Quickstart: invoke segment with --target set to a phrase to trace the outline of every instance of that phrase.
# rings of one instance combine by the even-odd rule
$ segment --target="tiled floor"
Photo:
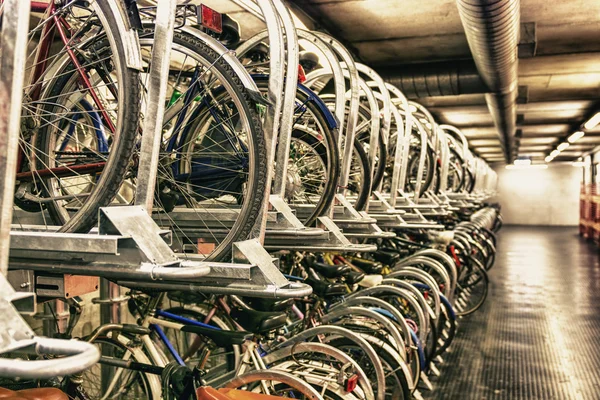
[[[497,262],[490,272],[490,292],[485,305],[478,312],[461,320],[457,337],[446,356],[441,377],[433,379],[434,393],[423,393],[429,399],[600,399],[600,261],[597,248],[579,237],[576,228],[522,227],[504,227],[499,234]]]

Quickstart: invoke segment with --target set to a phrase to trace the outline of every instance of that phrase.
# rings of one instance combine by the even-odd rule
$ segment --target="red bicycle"
[[[51,218],[46,224],[60,225],[63,232],[86,232],[95,224],[99,207],[106,206],[116,198],[127,172],[138,132],[140,112],[140,81],[141,59],[132,25],[126,14],[135,15],[135,4],[129,0],[122,3],[118,0],[55,0],[51,1],[31,1],[32,21],[29,32],[26,79],[24,93],[15,198],[15,204],[25,211],[40,212],[46,210]],[[3,13],[2,0],[0,0],[0,16],[11,18]]]

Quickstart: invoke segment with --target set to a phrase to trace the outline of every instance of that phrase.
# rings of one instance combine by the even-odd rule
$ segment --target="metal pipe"
[[[151,264],[143,264],[138,268],[131,268],[116,264],[73,264],[51,261],[53,260],[43,261],[44,260],[35,261],[28,259],[19,259],[15,258],[10,260],[10,269],[29,269],[37,271],[42,271],[60,274],[69,274],[104,277],[109,279],[134,280],[147,282],[162,281],[174,282],[189,281],[196,282],[209,273],[210,267],[206,264],[195,267],[162,267]]]
[[[520,29],[520,0],[457,0],[458,9],[470,49],[481,78],[489,89],[491,93],[486,94],[486,101],[503,146],[507,162],[512,161],[512,150],[514,143],[514,136],[516,129],[516,102],[518,87],[518,58],[517,51]]]
[[[476,65],[470,59],[451,63],[446,62],[387,67],[378,69],[380,76],[386,81],[400,89],[405,96],[412,99],[427,97],[487,93],[488,88],[478,73]]]
[[[116,324],[120,323],[120,313],[119,302],[112,301],[120,297],[120,290],[118,285],[104,278],[100,278],[99,291],[101,304],[100,305],[100,321],[101,325],[110,324]]]

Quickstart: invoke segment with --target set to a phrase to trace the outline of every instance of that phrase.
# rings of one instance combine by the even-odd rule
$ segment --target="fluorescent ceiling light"
[[[578,131],[569,136],[568,141],[569,143],[573,143],[578,140],[586,134],[582,131]]]
[[[560,151],[558,150],[554,150],[550,153],[550,157],[551,156],[554,158],[560,154]]]
[[[546,169],[549,167],[545,164],[534,164],[530,165],[506,165],[505,169]]]
[[[547,163],[551,162],[554,158],[554,156],[553,158],[550,154],[549,156],[545,157],[545,162]]]
[[[569,143],[568,142],[564,142],[557,146],[557,150],[560,151],[562,151],[569,147]]]
[[[514,165],[531,165],[531,160],[529,159],[518,159],[514,160]]]
[[[584,124],[584,128],[587,130],[590,130],[596,127],[600,121],[600,111],[593,116]]]

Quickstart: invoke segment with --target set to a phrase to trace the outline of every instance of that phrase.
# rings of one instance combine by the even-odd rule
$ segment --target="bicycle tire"
[[[366,153],[361,143],[355,137],[354,145],[355,161],[359,162],[358,167],[362,172],[362,180],[360,190],[357,190],[357,198],[354,204],[354,208],[358,211],[362,211],[365,209],[366,203],[371,194],[372,182],[372,178],[370,162]],[[349,189],[351,184],[349,182]]]
[[[383,181],[386,168],[388,153],[388,149],[387,144],[384,143],[383,138],[383,133],[381,130],[379,133],[378,158],[379,157],[375,173],[373,180],[372,188],[378,188],[382,181]]]
[[[465,310],[455,310],[456,316],[465,316],[469,315],[473,313],[483,306],[488,294],[489,290],[489,278],[487,273],[485,270],[477,260],[469,257],[470,261],[468,268],[473,268],[480,277],[480,280],[477,280],[477,284],[478,283],[483,280],[484,286],[483,295],[476,301],[474,305],[469,308]],[[457,291],[459,286],[457,285]],[[474,284],[470,284],[471,286]]]
[[[206,319],[206,315],[196,311],[187,309],[183,307],[174,307],[164,311],[186,318],[202,322]],[[233,347],[231,344],[228,348],[224,348],[225,352],[224,357],[226,362],[222,365],[227,369],[227,372],[234,370],[236,367],[236,362]],[[183,357],[185,352],[181,350],[185,350],[179,346],[180,341],[170,340],[175,347],[181,357]],[[174,332],[169,328],[164,328],[164,331],[168,338]],[[192,333],[181,332],[177,332],[179,335],[195,337],[196,335]],[[211,357],[221,348],[215,347],[211,352]],[[217,327],[215,328],[223,329],[223,327],[217,325],[212,321],[208,324]],[[209,363],[208,370],[211,366]],[[191,365],[192,369],[195,365]]]
[[[301,220],[305,226],[313,226],[316,220],[332,203],[334,199],[340,173],[340,155],[337,143],[337,135],[328,124],[321,108],[316,105],[305,90],[298,88],[296,92],[296,101],[303,106],[308,108],[310,112],[316,119],[317,124],[321,127],[322,138],[320,138],[324,152],[321,152],[327,169],[325,183],[323,191],[319,199],[311,213],[306,217]],[[259,89],[264,93],[268,90],[268,81],[266,77],[256,77],[255,80]],[[292,139],[299,139],[299,131],[292,126]],[[311,135],[302,135],[308,138]]]
[[[427,145],[425,168],[425,175],[418,197],[422,196],[427,190],[431,189],[435,177],[436,179],[435,186],[435,192],[439,192],[439,173],[436,174],[435,170],[439,167],[435,161],[435,154],[429,145]],[[408,173],[406,185],[409,191],[414,191],[415,187],[410,180],[411,177],[410,173],[412,170],[415,174],[415,179],[418,169],[419,157],[413,156],[409,160],[407,169]],[[416,153],[416,152],[411,150],[411,152]]]
[[[373,189],[378,187],[383,180],[387,161],[387,147],[384,142],[383,131],[380,129],[378,133],[377,156],[377,165],[375,166],[371,165],[371,168],[375,168],[375,171],[372,171],[372,175],[371,177],[372,183],[370,187],[369,195]],[[363,120],[369,121],[371,118],[371,110],[364,104],[360,104],[359,111],[359,116],[363,118]],[[367,144],[370,140],[371,131],[361,130],[361,132],[356,132],[356,137],[362,143]]]
[[[130,360],[144,364],[152,364],[150,360],[145,356],[140,349],[139,352],[133,351],[125,344],[118,340],[116,340],[106,336],[100,336],[92,343],[97,344],[109,345],[124,352],[130,351],[131,355]],[[159,400],[161,396],[160,392],[156,393],[153,387],[157,385],[158,381],[158,388],[160,388],[160,383],[157,376],[150,376],[150,374],[142,373],[137,373],[137,378],[141,383],[144,393],[144,399],[153,400]],[[82,388],[88,400],[100,399],[105,393],[100,393],[99,397],[95,397],[88,392],[91,390],[85,388],[85,384],[90,384],[94,377],[99,378],[101,374],[94,374],[91,368],[83,373],[82,378],[84,383]],[[95,365],[101,368],[108,367],[100,364]],[[151,380],[155,380],[154,384],[151,384]]]
[[[266,158],[266,144],[261,122],[256,109],[256,104],[230,65],[210,47],[196,37],[181,31],[175,31],[173,41],[174,45],[179,45],[192,51],[205,60],[211,68],[215,68],[220,75],[219,79],[225,80],[230,89],[229,96],[236,96],[242,108],[241,112],[245,113],[250,130],[247,134],[249,139],[247,145],[254,155],[249,168],[250,173],[244,194],[246,198],[243,206],[240,210],[239,215],[231,228],[225,237],[206,258],[206,260],[217,261],[227,259],[231,253],[231,247],[234,242],[247,239],[263,208],[263,198],[266,187],[268,168],[265,162]],[[145,27],[143,35],[140,39],[141,44],[147,43],[145,36],[151,36],[153,30]],[[197,120],[195,112],[201,112],[198,106],[192,113],[190,121]]]
[[[411,399],[411,393],[408,382],[403,371],[395,357],[387,352],[381,345],[377,347],[376,351],[382,363],[389,369],[386,374],[386,400],[407,400]],[[353,348],[357,351],[355,343],[345,338],[338,338],[328,342],[328,344],[343,351],[344,349],[349,350]],[[394,385],[391,389],[391,395],[388,397],[388,379],[391,378],[399,385]],[[370,340],[369,342],[370,346],[376,346]],[[366,369],[365,373],[368,373]]]
[[[456,317],[453,317],[451,312],[449,308],[451,306],[447,300],[441,302],[442,306],[442,311],[440,314],[440,318],[438,326],[442,333],[446,332],[446,335],[441,334],[439,338],[441,342],[438,347],[436,351],[436,356],[442,355],[449,347],[454,339],[456,335],[457,328],[457,324]],[[446,322],[447,322],[449,326],[446,326]]]
[[[97,222],[99,208],[109,205],[116,195],[127,173],[138,131],[138,118],[140,110],[140,95],[139,72],[124,65],[126,57],[126,51],[124,45],[127,41],[119,36],[118,21],[122,16],[114,14],[108,2],[96,2],[102,11],[108,29],[104,30],[104,37],[96,38],[90,46],[96,47],[108,44],[114,55],[114,68],[119,79],[117,80],[120,91],[117,124],[117,132],[113,140],[110,152],[102,173],[94,189],[76,213],[72,217],[54,201],[47,203],[46,207],[54,223],[61,225],[60,232],[66,232],[87,233]],[[48,92],[50,97],[59,96],[66,83],[77,72],[73,62],[69,62],[62,70],[55,73],[56,78],[49,84]],[[45,129],[38,132],[37,141],[38,148],[46,150],[41,154],[36,155],[49,166],[48,155],[52,137],[47,131],[50,124],[46,124]],[[42,109],[51,115],[58,106],[45,103]],[[45,188],[51,185],[50,181],[45,179]]]
[[[317,118],[319,124],[323,129],[325,145],[324,146],[327,153],[326,159],[327,171],[327,178],[325,181],[325,186],[320,198],[310,216],[306,218],[302,221],[305,226],[312,226],[318,217],[323,215],[323,211],[330,207],[334,199],[340,174],[340,156],[337,144],[336,134],[330,129],[322,112],[312,101],[302,101],[308,99],[308,95],[299,89],[296,96],[300,101],[311,109],[311,113]],[[295,135],[296,130],[294,129],[291,135]]]

